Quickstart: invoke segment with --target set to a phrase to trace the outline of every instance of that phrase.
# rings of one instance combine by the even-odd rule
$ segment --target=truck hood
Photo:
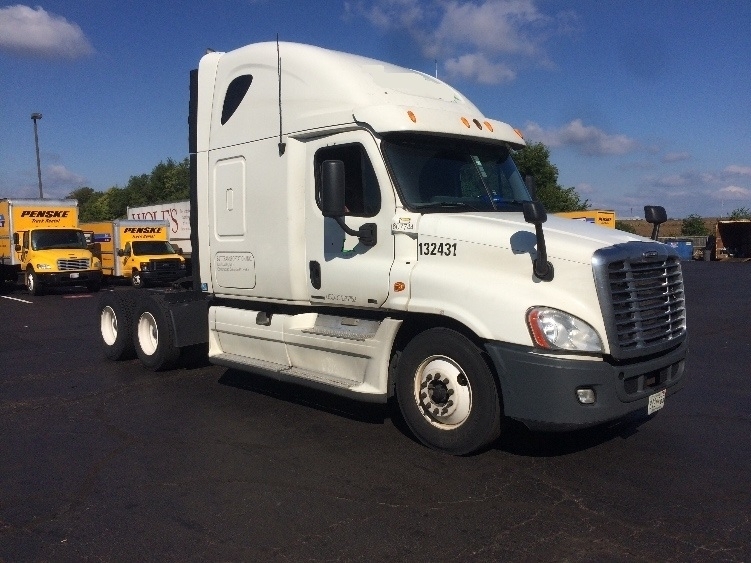
[[[536,238],[534,225],[526,223],[521,212],[511,213],[478,212],[476,213],[440,213],[426,214],[420,217],[418,229],[419,234],[452,241],[473,243],[511,250],[515,254],[536,254]],[[654,242],[648,239],[617,230],[571,219],[549,216],[547,222],[543,224],[548,258],[590,264],[594,252],[601,248],[632,241],[641,241]]]

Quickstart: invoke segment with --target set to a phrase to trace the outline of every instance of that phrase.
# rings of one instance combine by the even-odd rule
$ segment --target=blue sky
[[[520,127],[528,140],[546,143],[563,186],[572,186],[596,208],[614,209],[620,218],[641,215],[644,204],[664,204],[670,217],[726,215],[740,207],[751,208],[751,3],[747,0],[565,0],[308,0],[185,0],[181,2],[88,0],[42,1],[32,4],[0,4],[0,197],[37,197],[38,191],[32,112],[44,114],[38,123],[44,197],[62,197],[82,185],[99,190],[126,185],[130,176],[148,173],[160,161],[187,157],[188,74],[208,47],[221,52],[274,37],[355,53],[428,72],[437,74],[470,98],[486,115]]]

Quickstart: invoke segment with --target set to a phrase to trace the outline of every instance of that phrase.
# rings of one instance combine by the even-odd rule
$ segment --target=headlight
[[[600,337],[594,328],[579,318],[559,310],[545,307],[533,307],[527,311],[527,324],[534,342],[540,348],[552,350],[562,350],[592,352],[603,352],[603,346]]]
[[[39,263],[37,264],[36,265],[36,269],[39,270],[48,270],[53,269],[51,268],[53,267],[48,264]]]
[[[141,262],[140,265],[140,270],[143,271],[147,271],[149,267],[149,263],[147,262]]]
[[[99,260],[95,258],[92,261],[92,265],[93,269],[99,269],[101,268],[101,264]]]

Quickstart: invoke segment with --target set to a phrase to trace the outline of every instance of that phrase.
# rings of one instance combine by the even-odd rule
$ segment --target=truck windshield
[[[173,255],[177,253],[169,242],[165,241],[137,241],[132,243],[133,255]]]
[[[31,246],[33,250],[58,249],[87,249],[87,244],[83,231],[72,229],[40,229],[32,232],[31,237]]]
[[[446,212],[470,210],[489,211],[521,211],[523,202],[531,199],[524,183],[506,147],[468,140],[417,135],[394,134],[384,137],[382,148],[405,206],[411,210],[426,212]]]

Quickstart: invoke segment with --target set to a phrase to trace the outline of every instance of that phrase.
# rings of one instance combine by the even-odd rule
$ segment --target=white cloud
[[[691,155],[687,152],[670,152],[672,153],[667,153],[662,157],[661,161],[664,163],[671,163],[685,161],[691,159]]]
[[[481,3],[451,1],[445,4],[445,11],[438,27],[434,33],[436,43],[445,48],[452,46],[469,45],[486,53],[495,53],[518,54],[529,56],[534,55],[542,50],[542,40],[532,32],[551,23],[551,18],[540,13],[531,0],[488,0]]]
[[[539,141],[550,147],[570,147],[587,156],[611,155],[620,155],[635,151],[640,147],[635,140],[623,135],[611,135],[593,126],[584,125],[581,119],[577,119],[560,128],[545,129],[533,122],[527,123],[524,129],[525,137],[535,141]]]
[[[362,0],[345,2],[345,14],[362,16],[381,31],[406,33],[420,48],[424,56],[444,62],[444,69],[448,75],[487,84],[496,84],[513,80],[520,65],[531,64],[553,66],[544,46],[551,36],[574,33],[578,26],[578,18],[573,11],[564,11],[554,16],[542,13],[537,7],[535,0],[482,0],[475,2],[452,0],[430,0],[423,2],[416,0]]]
[[[751,190],[746,188],[731,185],[720,189],[711,194],[715,199],[728,200],[746,200],[751,199]]]
[[[51,165],[47,167],[46,172],[50,180],[56,184],[75,185],[83,183],[85,179],[81,176],[68,170],[64,165]]]
[[[95,51],[81,29],[77,24],[69,22],[64,18],[47,12],[41,7],[32,8],[21,4],[13,6],[0,8],[0,51],[6,51],[22,55],[52,58],[74,59],[90,55]]]
[[[482,84],[495,84],[512,81],[516,78],[516,72],[509,68],[504,63],[493,63],[481,54],[468,54],[455,58],[449,59],[445,64],[446,71],[452,76],[459,76],[463,78],[473,80]]]
[[[684,174],[679,175],[670,175],[657,179],[654,183],[659,186],[672,188],[677,187],[682,187],[694,183],[695,179],[690,175]]]
[[[729,165],[723,171],[729,174],[747,176],[751,176],[751,167],[735,165]]]

